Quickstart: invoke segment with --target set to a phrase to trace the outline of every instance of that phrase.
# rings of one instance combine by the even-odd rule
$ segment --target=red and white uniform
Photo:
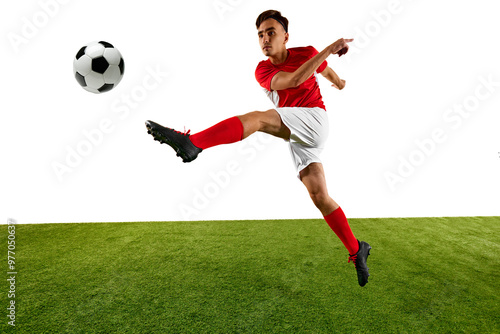
[[[284,90],[274,91],[271,90],[271,81],[275,74],[281,71],[289,72],[293,72],[308,60],[318,54],[318,50],[311,46],[288,49],[288,56],[284,63],[275,65],[271,63],[269,59],[259,63],[255,72],[255,76],[260,85],[264,88],[267,95],[273,102],[277,108],[288,107],[300,107],[311,108],[318,107],[326,110],[322,98],[316,76],[316,73],[321,73],[327,66],[326,60],[320,65],[314,74],[298,87],[290,88]]]
[[[317,80],[316,73],[321,73],[327,66],[326,60],[319,66],[315,73],[299,86],[282,90],[272,91],[270,87],[273,76],[280,71],[293,72],[319,52],[313,46],[288,49],[288,56],[284,63],[276,65],[271,63],[269,59],[258,64],[255,74],[257,80],[268,96],[274,103],[283,123],[290,129],[289,148],[297,172],[297,176],[300,180],[300,171],[312,163],[316,162],[321,163],[320,155],[324,148],[328,136],[329,128],[328,116],[322,98]]]

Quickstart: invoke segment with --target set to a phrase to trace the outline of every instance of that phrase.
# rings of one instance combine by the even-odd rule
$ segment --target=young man
[[[340,239],[349,252],[349,262],[353,261],[357,272],[359,286],[364,286],[368,281],[369,272],[366,263],[371,248],[368,243],[356,239],[341,208],[328,194],[323,167],[319,156],[325,144],[328,133],[328,117],[317,82],[316,73],[320,73],[338,89],[343,89],[345,84],[327,64],[326,58],[332,54],[344,55],[348,50],[348,43],[353,39],[339,39],[319,53],[314,47],[285,48],[289,38],[288,29],[288,21],[279,11],[269,10],[259,15],[256,22],[260,46],[264,54],[268,59],[259,63],[255,73],[256,79],[277,108],[265,111],[256,111],[227,119],[201,132],[190,135],[190,131],[182,133],[150,121],[146,121],[146,127],[155,140],[170,145],[185,162],[189,162],[197,158],[198,154],[204,150],[217,145],[233,143],[244,139],[257,131],[261,131],[288,141],[291,154],[297,170],[298,176],[307,189],[313,202],[321,212],[328,224]]]

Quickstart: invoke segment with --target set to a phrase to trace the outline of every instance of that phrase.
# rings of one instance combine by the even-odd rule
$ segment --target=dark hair
[[[265,11],[259,15],[256,21],[256,24],[257,30],[261,24],[266,20],[270,18],[271,18],[279,22],[283,27],[286,33],[287,31],[288,33],[288,22],[287,18],[282,16],[280,12],[276,10],[269,10]]]

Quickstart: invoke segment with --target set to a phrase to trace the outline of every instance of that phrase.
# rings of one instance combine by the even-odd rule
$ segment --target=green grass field
[[[16,225],[16,332],[25,333],[442,333],[500,333],[500,260],[500,217],[450,218],[349,219],[354,233],[373,247],[368,263],[371,274],[369,283],[363,288],[359,287],[353,265],[347,263],[348,253],[322,219],[302,220],[179,222]],[[4,282],[1,333],[13,331],[6,316],[8,285]],[[0,240],[7,254],[7,227],[3,226]]]

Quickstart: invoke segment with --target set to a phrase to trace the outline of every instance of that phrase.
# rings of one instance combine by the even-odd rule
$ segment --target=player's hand
[[[340,56],[339,57],[348,52],[349,47],[348,44],[349,43],[353,41],[353,39],[347,39],[341,38],[338,40],[330,45],[332,55],[333,54],[337,54]]]
[[[341,82],[341,87],[340,87],[334,83],[332,84],[332,88],[333,87],[339,90],[343,89],[345,86],[346,81],[342,79],[340,80]]]

